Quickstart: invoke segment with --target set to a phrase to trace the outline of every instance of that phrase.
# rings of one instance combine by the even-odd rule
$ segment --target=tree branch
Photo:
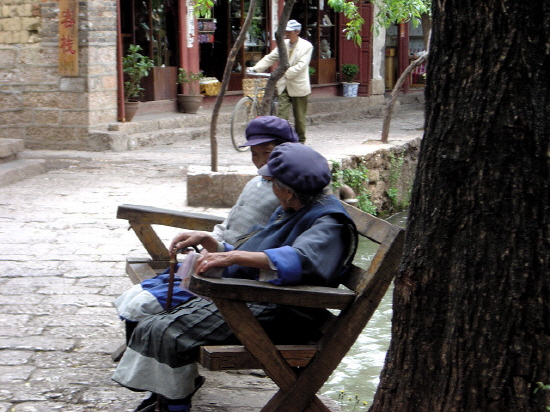
[[[227,59],[221,86],[220,91],[216,99],[211,120],[210,134],[211,152],[211,172],[218,172],[218,156],[216,132],[217,121],[219,116],[219,112],[230,80],[231,74],[238,52],[244,43],[253,15],[256,4],[256,0],[250,0],[249,10],[240,32],[229,54]],[[245,70],[244,66],[241,70]]]

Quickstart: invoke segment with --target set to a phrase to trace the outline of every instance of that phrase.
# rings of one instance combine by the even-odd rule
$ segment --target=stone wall
[[[403,204],[408,204],[412,185],[416,171],[417,159],[421,138],[417,138],[407,143],[378,150],[363,156],[356,156],[344,159],[341,163],[343,168],[356,168],[360,163],[368,169],[368,179],[363,183],[370,194],[370,198],[377,208],[379,215],[392,211],[394,205],[388,194],[389,189],[393,188],[397,189],[396,202]],[[218,172],[211,172],[207,167],[194,167],[189,169],[187,177],[187,196],[188,206],[199,207],[230,208],[235,204],[245,184],[253,177],[257,175],[256,170],[252,167],[227,170],[222,169]]]
[[[24,138],[26,148],[87,150],[90,126],[116,121],[117,100],[116,95],[116,1],[101,0],[93,1],[80,1],[79,6],[79,75],[74,77],[60,76],[58,72],[58,22],[59,4],[55,1],[13,0],[3,0],[0,10],[0,138]]]
[[[404,144],[386,149],[382,149],[366,155],[348,158],[342,161],[342,168],[356,168],[360,164],[364,165],[368,170],[368,180],[363,183],[370,194],[370,198],[376,207],[378,212],[382,215],[392,210],[395,205],[388,194],[389,189],[396,189],[397,193],[395,203],[408,205],[410,198],[410,193],[416,172],[417,158],[420,147],[421,137]]]

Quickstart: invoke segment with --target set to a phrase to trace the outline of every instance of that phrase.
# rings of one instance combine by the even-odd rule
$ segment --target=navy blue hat
[[[272,177],[300,193],[306,193],[313,194],[321,192],[331,181],[331,174],[327,159],[310,147],[297,143],[285,143],[276,147],[271,153],[267,164],[258,170],[258,174],[268,177]]]
[[[250,122],[245,131],[247,142],[239,147],[252,146],[273,141],[278,141],[279,143],[292,142],[298,142],[299,140],[297,133],[288,121],[275,116],[260,116]]]

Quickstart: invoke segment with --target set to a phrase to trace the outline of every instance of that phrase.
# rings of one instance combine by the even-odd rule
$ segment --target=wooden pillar
[[[373,62],[372,61],[372,30],[368,29],[362,29],[362,39],[360,60],[359,64],[360,70],[358,80],[360,83],[358,95],[363,96],[369,96],[371,93],[372,67]],[[368,28],[372,27],[373,21],[373,7],[371,3],[363,1],[360,6],[361,16],[365,20],[364,28]]]
[[[118,99],[117,115],[117,119],[122,122],[126,121],[125,117],[124,86],[122,59],[123,55],[122,45],[121,20],[121,9],[120,0],[118,0],[117,3],[117,95]]]
[[[179,35],[179,66],[191,71],[196,72],[199,70],[199,57],[198,32],[197,22],[192,13],[192,8],[190,0],[178,0],[178,13]]]
[[[409,65],[409,23],[400,23],[398,27],[399,32],[398,39],[398,78]],[[408,77],[403,84],[403,92],[406,93],[408,92],[410,87],[410,82]]]

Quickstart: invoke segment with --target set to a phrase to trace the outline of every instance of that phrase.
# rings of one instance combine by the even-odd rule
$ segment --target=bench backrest
[[[401,256],[404,238],[404,230],[399,227],[381,219],[377,218],[343,202],[345,208],[352,218],[357,228],[358,234],[380,245],[377,250],[367,270],[352,264],[350,275],[345,283],[346,287],[360,294],[365,293],[365,287],[372,279],[375,274],[379,276],[388,276],[393,277]]]

